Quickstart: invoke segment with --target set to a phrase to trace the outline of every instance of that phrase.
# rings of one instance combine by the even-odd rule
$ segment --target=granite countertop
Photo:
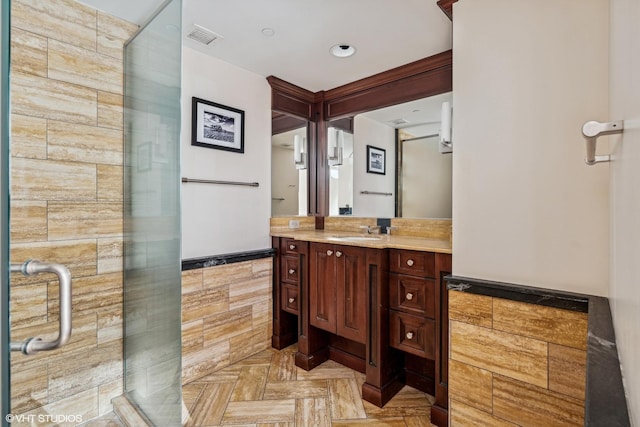
[[[304,241],[334,244],[363,247],[377,249],[382,249],[389,248],[422,251],[451,254],[452,252],[451,243],[449,239],[443,239],[409,236],[404,236],[381,234],[351,233],[342,231],[320,230],[273,229],[270,234],[275,237],[284,237]]]

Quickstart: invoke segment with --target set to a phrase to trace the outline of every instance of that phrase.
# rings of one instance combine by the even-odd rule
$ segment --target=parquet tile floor
[[[361,389],[365,379],[364,375],[332,361],[328,361],[308,372],[294,366],[294,356],[297,349],[295,345],[280,351],[269,349],[234,364],[219,371],[183,386],[183,400],[190,414],[186,426],[193,427],[235,426],[240,427],[293,427],[354,426],[431,427],[429,412],[435,398],[406,385],[383,409],[361,399]]]

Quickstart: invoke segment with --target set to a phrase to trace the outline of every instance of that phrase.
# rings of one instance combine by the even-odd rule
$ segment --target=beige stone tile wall
[[[273,261],[271,257],[257,260],[183,271],[182,276],[182,380],[184,385],[270,347],[272,332],[272,283]]]
[[[12,355],[12,412],[16,414],[80,415],[87,420],[111,411],[111,399],[123,393],[122,316],[123,161],[123,45],[137,27],[71,0],[13,0],[12,5],[11,84],[12,110],[11,157],[11,262],[16,263],[36,259],[64,264],[71,269],[73,284],[73,331],[71,341],[62,349],[33,356]],[[26,277],[13,274],[11,287],[12,339],[19,340],[33,336],[54,337],[57,330],[58,308],[58,284],[53,276]]]
[[[477,425],[498,426],[581,426],[584,422],[587,332],[587,314],[455,291],[449,291],[450,338],[449,387],[451,427]]]

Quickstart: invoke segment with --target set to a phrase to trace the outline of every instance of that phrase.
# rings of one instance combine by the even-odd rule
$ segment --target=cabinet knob
[[[290,250],[294,250],[296,247],[295,245],[291,244],[290,243],[289,248]]]
[[[410,267],[414,265],[414,260],[410,259],[408,260],[407,261],[407,265]]]
[[[294,274],[295,272],[295,270],[293,269],[289,269],[288,272],[290,275]]]
[[[413,338],[414,334],[413,332],[409,332],[406,334],[406,338],[410,340]]]
[[[289,298],[288,301],[290,304],[293,303],[294,303],[295,299],[293,298]]]
[[[326,254],[328,255],[326,256],[330,256],[334,253],[333,252],[332,250],[327,250]]]
[[[336,257],[340,257],[342,256],[342,252],[340,251],[336,251]]]
[[[411,293],[407,293],[406,296],[406,300],[411,301],[413,298],[413,294]]]

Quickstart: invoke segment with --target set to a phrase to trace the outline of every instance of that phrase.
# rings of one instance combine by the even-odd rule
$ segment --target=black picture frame
[[[191,145],[240,153],[244,153],[244,111],[195,97],[192,97],[192,138]]]
[[[366,149],[367,167],[366,172],[369,173],[385,175],[386,173],[386,150],[376,147],[367,144]]]

